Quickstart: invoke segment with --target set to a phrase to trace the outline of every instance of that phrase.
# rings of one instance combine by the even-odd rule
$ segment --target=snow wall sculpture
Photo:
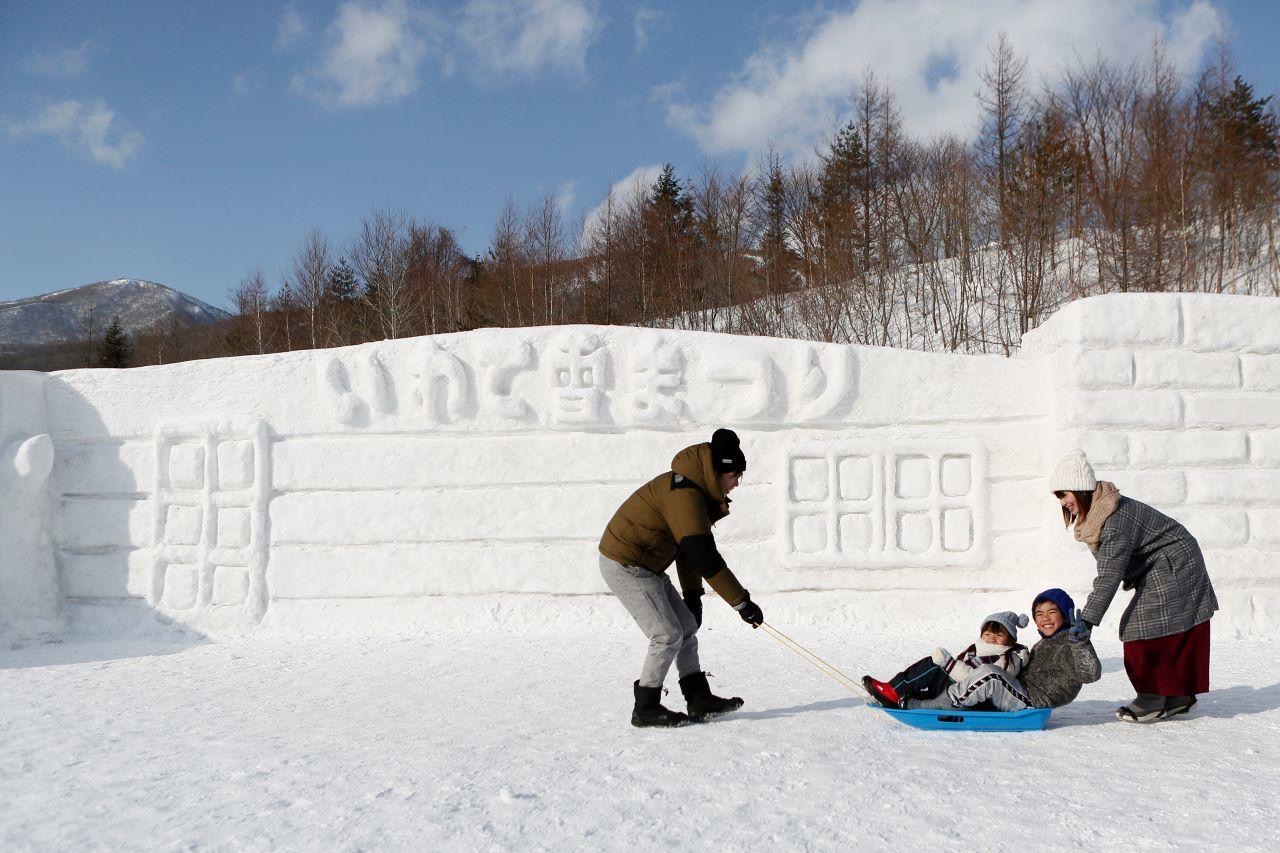
[[[965,356],[634,328],[589,327],[489,330],[344,348],[116,371],[65,371],[26,389],[54,441],[52,529],[44,575],[77,624],[124,627],[157,614],[201,630],[402,631],[440,623],[626,621],[597,576],[595,544],[613,509],[637,486],[666,468],[675,452],[724,424],[740,431],[749,465],[730,517],[716,529],[728,561],[777,620],[901,627],[956,616],[964,625],[997,606],[1025,608],[1035,589],[1061,584],[1083,599],[1093,576],[1090,556],[1064,532],[1044,478],[1061,451],[1083,445],[1104,477],[1183,520],[1202,541],[1223,603],[1222,629],[1274,632],[1280,572],[1280,300],[1232,297],[1118,295],[1074,302],[1026,337],[1019,357]],[[735,618],[728,608],[707,608],[711,625]]]
[[[23,640],[55,639],[63,628],[50,525],[52,517],[48,481],[54,458],[54,446],[47,431],[44,392],[45,376],[36,373],[0,372],[0,649]]]

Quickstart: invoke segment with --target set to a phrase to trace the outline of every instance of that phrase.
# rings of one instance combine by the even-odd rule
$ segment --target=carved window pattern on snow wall
[[[919,440],[910,442],[814,442],[793,445],[787,452],[782,541],[784,562],[794,566],[971,566],[985,561],[987,551],[986,482],[985,452],[979,442]]]
[[[207,423],[160,424],[156,434],[155,544],[150,603],[182,622],[211,622],[221,627],[258,621],[265,611],[266,517],[269,489],[269,448],[265,423],[255,418],[230,418]]]

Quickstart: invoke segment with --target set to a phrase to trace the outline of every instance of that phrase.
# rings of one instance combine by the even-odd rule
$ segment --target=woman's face
[[[1080,509],[1075,493],[1071,491],[1055,492],[1056,495],[1062,507],[1066,509],[1074,518],[1078,518],[1081,514]]]

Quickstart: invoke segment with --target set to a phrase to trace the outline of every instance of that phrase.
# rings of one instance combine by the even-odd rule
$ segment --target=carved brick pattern
[[[222,627],[259,622],[266,609],[265,567],[267,558],[266,523],[267,501],[270,491],[269,448],[266,426],[260,419],[231,417],[203,422],[160,423],[155,434],[156,470],[155,509],[156,529],[150,602],[172,617],[186,623]]]
[[[785,456],[785,489],[780,538],[784,563],[793,566],[888,567],[978,565],[985,559],[988,545],[985,451],[976,441],[919,440],[889,443],[865,441],[808,442],[792,445]]]

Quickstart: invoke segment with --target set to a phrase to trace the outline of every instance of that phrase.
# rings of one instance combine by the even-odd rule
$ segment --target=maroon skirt
[[[1205,693],[1209,690],[1210,621],[1206,620],[1185,632],[1148,640],[1129,641],[1124,643],[1124,660],[1126,671],[1132,684],[1138,693],[1156,694],[1167,697],[1190,696]]]

